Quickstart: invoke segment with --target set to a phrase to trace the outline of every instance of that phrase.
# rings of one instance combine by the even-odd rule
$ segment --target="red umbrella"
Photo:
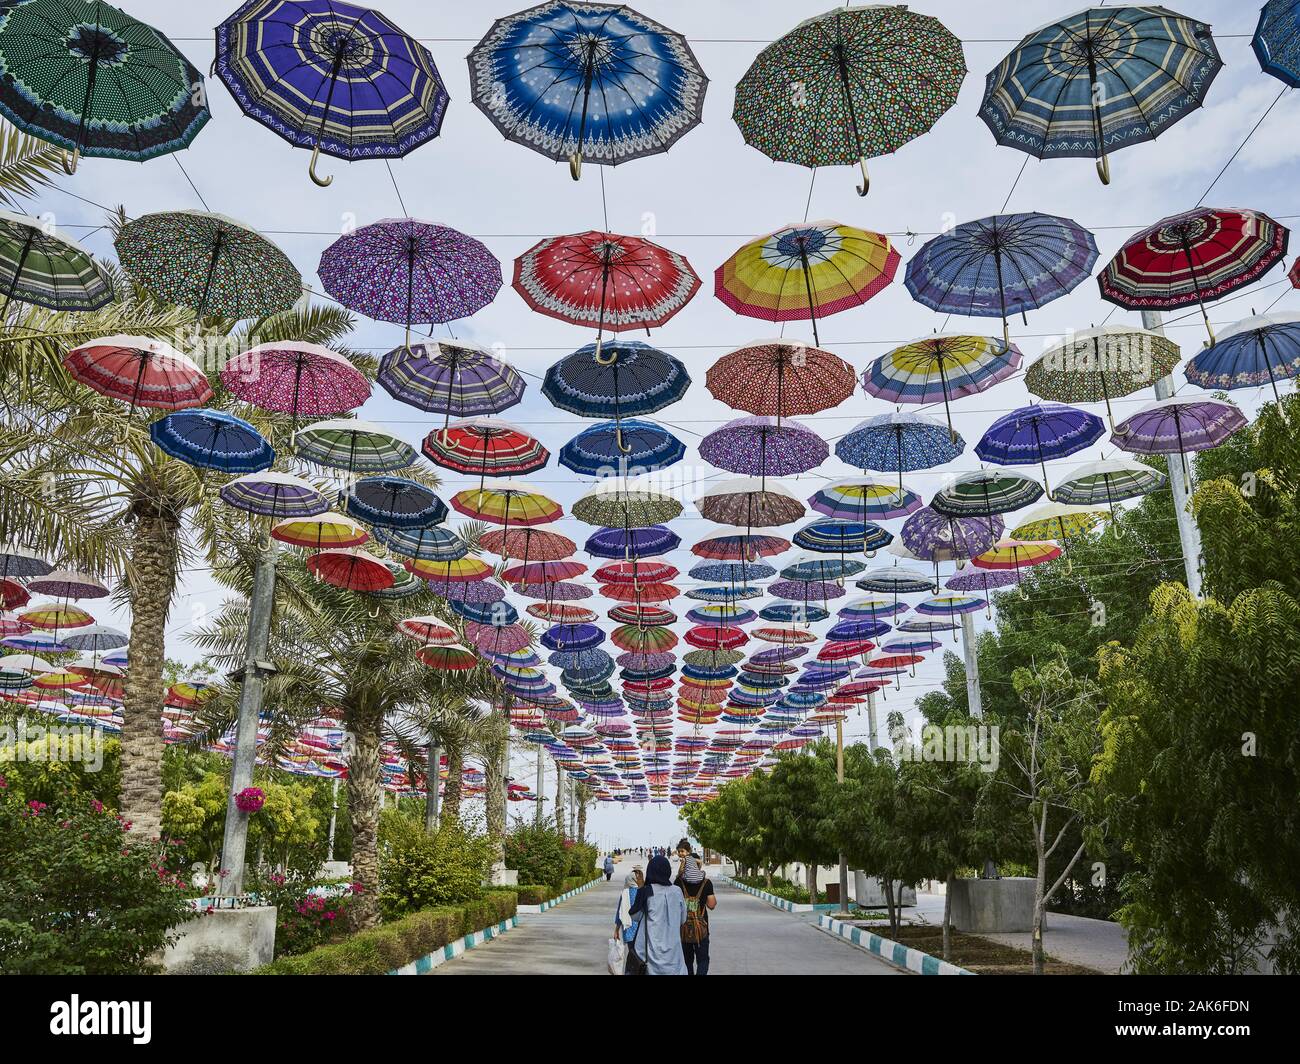
[[[354,591],[369,592],[385,590],[393,586],[394,578],[392,571],[378,559],[363,551],[353,548],[320,551],[307,559],[306,566],[320,579],[334,586]]]
[[[554,561],[535,561],[509,567],[502,573],[501,578],[505,583],[522,584],[536,584],[553,583],[570,579],[583,574],[587,571],[587,565],[571,560],[558,560]]]
[[[521,559],[525,561],[555,561],[568,558],[576,552],[575,541],[561,534],[533,528],[497,529],[485,533],[480,537],[479,545],[483,550],[499,555],[505,559]]]
[[[695,647],[708,650],[725,650],[737,648],[748,641],[748,636],[738,628],[715,626],[696,626],[687,631],[684,638],[687,643]]]
[[[669,601],[677,597],[681,592],[675,585],[667,583],[653,583],[640,585],[622,584],[600,584],[600,593],[607,598],[620,602],[654,603]]]
[[[25,606],[31,599],[31,595],[20,582],[12,578],[6,577],[0,580],[0,609],[13,610]]]
[[[344,413],[362,405],[370,395],[370,384],[364,374],[342,355],[320,345],[296,341],[280,341],[260,345],[232,357],[221,370],[221,380],[228,390],[238,398],[266,410],[290,414],[295,422],[300,416],[319,417]]]
[[[875,648],[876,644],[868,639],[828,642],[817,654],[818,660],[827,661],[837,661],[859,656],[868,653]]]
[[[425,438],[422,448],[424,454],[438,465],[457,472],[480,476],[480,487],[484,478],[522,475],[544,467],[549,459],[549,451],[534,437],[502,420],[490,417],[473,417],[459,420],[432,431]]]
[[[639,585],[659,583],[667,583],[679,575],[679,571],[676,567],[666,563],[649,560],[635,560],[607,564],[596,570],[593,575],[596,580],[606,584]]]
[[[399,632],[425,645],[450,645],[459,641],[454,629],[441,619],[433,616],[422,616],[404,619],[396,625]]]
[[[597,358],[604,328],[614,332],[662,325],[690,301],[700,286],[700,280],[684,257],[644,239],[591,230],[585,233],[543,239],[516,260],[513,285],[532,309],[575,325],[595,325],[597,329]]]
[[[706,373],[706,387],[714,397],[732,408],[761,416],[784,417],[816,413],[836,406],[852,394],[856,379],[855,368],[829,351],[794,341],[780,339],[752,343],[737,349],[719,359]]]
[[[629,604],[616,607],[608,611],[607,617],[620,624],[636,624],[652,626],[664,626],[672,624],[678,619],[674,612],[658,606]]]
[[[164,342],[139,336],[115,335],[91,341],[69,351],[63,358],[63,364],[73,378],[103,395],[129,403],[133,412],[137,406],[171,411],[204,405],[215,394],[206,375],[193,361]]]
[[[562,603],[544,602],[528,604],[525,611],[531,616],[554,623],[589,623],[595,621],[598,616],[597,612],[584,607],[574,606]]]

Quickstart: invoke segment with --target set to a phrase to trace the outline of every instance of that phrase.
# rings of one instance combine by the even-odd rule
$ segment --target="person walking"
[[[716,907],[716,893],[698,855],[692,854],[684,858],[676,883],[682,891],[686,908],[686,919],[681,928],[683,955],[688,975],[708,975],[710,961],[709,946],[709,912]]]
[[[646,974],[641,970],[644,966],[632,946],[640,926],[641,920],[631,915],[631,908],[644,884],[644,872],[638,864],[625,878],[616,910],[615,923],[615,937],[625,944],[626,958],[623,975]]]
[[[615,868],[615,864],[611,855],[607,854],[603,863],[603,869],[605,876],[607,882],[611,880]]]
[[[636,974],[659,975],[687,975],[682,944],[681,929],[686,920],[686,905],[682,890],[672,882],[672,867],[667,857],[658,854],[648,862],[643,885],[629,909],[629,917],[641,917],[637,934],[631,947],[644,969]]]

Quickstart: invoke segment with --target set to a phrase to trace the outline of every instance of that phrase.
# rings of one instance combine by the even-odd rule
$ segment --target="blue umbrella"
[[[621,422],[607,422],[584,429],[560,450],[558,458],[561,464],[582,475],[603,476],[612,474],[627,475],[658,470],[679,462],[685,456],[685,446],[680,440],[661,426],[645,421],[632,419]],[[629,449],[625,453],[619,446],[620,432],[623,446]]]
[[[1100,418],[1081,409],[1058,403],[1039,403],[1016,409],[996,420],[985,433],[974,450],[982,460],[1004,465],[1040,463],[1045,486],[1048,482],[1045,461],[1070,455],[1090,446],[1103,436],[1106,428]],[[1046,493],[1051,498],[1050,487]]]
[[[733,585],[729,586],[705,586],[691,589],[687,593],[687,597],[695,600],[718,603],[740,601],[759,597],[762,593],[761,588],[745,585]]]
[[[748,624],[756,620],[758,615],[752,610],[729,603],[717,603],[695,608],[686,613],[685,619],[694,624],[736,626]]]
[[[347,499],[346,510],[349,515],[377,526],[408,529],[419,528],[440,523],[448,516],[448,508],[431,489],[413,480],[401,477],[383,475],[363,478],[355,482]]]
[[[459,560],[469,554],[468,544],[454,532],[443,527],[433,526],[406,528],[392,528],[377,525],[374,529],[374,538],[391,551],[406,557],[421,560]]]
[[[1040,158],[1095,157],[1102,183],[1109,183],[1108,151],[1150,140],[1200,106],[1222,64],[1207,24],[1159,6],[1091,7],[1048,24],[1025,37],[988,76],[980,113],[998,142]]]
[[[843,554],[880,550],[894,540],[893,534],[873,522],[832,519],[822,519],[809,523],[793,535],[792,542],[802,549],[822,553],[836,553]]]
[[[243,420],[225,412],[202,409],[188,409],[171,413],[151,423],[149,429],[151,439],[164,453],[194,466],[231,473],[251,473],[268,469],[274,461],[275,451],[255,427]]]
[[[777,569],[764,563],[750,562],[724,562],[720,563],[708,563],[697,565],[689,570],[688,576],[693,579],[711,582],[724,581],[734,583],[746,583],[752,580],[762,580],[775,575]]]
[[[840,620],[826,634],[827,641],[834,642],[842,642],[863,639],[874,639],[891,630],[892,626],[880,620],[872,618]]]
[[[1279,79],[1286,85],[1293,88],[1300,87],[1300,7],[1292,0],[1270,0],[1262,7],[1252,45],[1263,71]]]
[[[475,623],[499,627],[505,627],[515,623],[520,619],[517,610],[508,603],[501,601],[496,603],[486,604],[453,601],[448,603],[452,610],[465,619]]]
[[[473,101],[506,137],[555,160],[568,159],[573,180],[580,178],[582,158],[609,166],[666,150],[700,121],[707,80],[684,37],[626,6],[550,1],[497,20],[468,57]]]
[[[942,465],[958,457],[965,448],[964,440],[958,435],[952,434],[944,424],[924,415],[905,412],[891,412],[866,418],[837,442],[834,449],[836,456],[849,465],[865,471],[898,472],[901,489],[903,473]]]
[[[605,640],[605,634],[601,629],[592,624],[560,624],[552,627],[540,637],[540,641],[546,648],[558,651],[578,651],[597,647]]]
[[[962,224],[929,240],[907,264],[905,284],[915,300],[932,309],[943,313],[1002,318],[1004,340],[1009,341],[1007,311],[1025,313],[1066,294],[1090,276],[1099,253],[1092,235],[1070,219],[1033,212],[1008,215],[996,215]]]
[[[680,537],[664,525],[651,525],[643,528],[627,529],[621,527],[603,528],[592,534],[585,542],[584,548],[588,554],[598,557],[630,560],[636,558],[654,557],[672,552],[680,546]]]
[[[801,623],[812,624],[826,619],[830,616],[829,611],[819,605],[787,602],[768,605],[759,611],[759,615],[762,619],[780,623]]]
[[[1280,399],[1276,381],[1300,376],[1300,314],[1279,314],[1275,315],[1252,315],[1219,334],[1214,343],[1197,354],[1186,366],[1184,372],[1189,382],[1207,390],[1229,390],[1270,385],[1275,399]]]
[[[781,579],[787,581],[808,581],[823,582],[839,580],[847,576],[853,576],[865,570],[865,564],[857,560],[825,558],[809,558],[799,560],[781,570]]]

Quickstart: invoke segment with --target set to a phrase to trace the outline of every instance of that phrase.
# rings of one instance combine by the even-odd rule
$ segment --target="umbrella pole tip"
[[[75,174],[77,170],[81,154],[79,146],[70,153],[65,150],[62,154],[61,162],[64,172],[70,176]]]

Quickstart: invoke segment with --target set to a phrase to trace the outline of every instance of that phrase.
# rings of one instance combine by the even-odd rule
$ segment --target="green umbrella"
[[[141,161],[187,147],[210,117],[202,77],[163,34],[110,5],[92,0],[24,0],[5,4],[0,12],[0,113],[25,133],[67,149],[63,167],[72,174],[81,155]]]
[[[0,310],[0,320],[12,299],[57,311],[93,311],[113,301],[114,290],[110,279],[88,251],[69,238],[59,235],[39,219],[0,211],[0,289],[4,294],[3,306]]]
[[[1024,474],[1008,470],[989,470],[981,469],[955,476],[934,496],[930,504],[932,509],[946,517],[987,516],[1006,513],[1023,507],[1038,500],[1044,493],[1043,485]]]
[[[810,167],[860,164],[864,180],[858,193],[865,196],[869,183],[865,160],[890,153],[926,131],[955,103],[966,69],[960,41],[936,19],[908,11],[905,7],[880,5],[837,9],[807,20],[763,50],[737,86],[733,116],[747,143],[774,159]]]
[[[297,433],[294,443],[296,456],[330,468],[344,470],[349,473],[388,473],[412,466],[416,457],[415,449],[377,425],[354,419],[343,418],[313,423]]]
[[[265,316],[290,310],[302,294],[302,278],[282,250],[256,231],[222,215],[198,211],[176,211],[144,215],[124,225],[117,238],[116,247],[121,265],[137,283],[165,302],[194,309],[197,315],[237,319]]]
[[[668,495],[644,488],[632,487],[616,481],[611,487],[604,483],[575,502],[571,509],[572,516],[591,525],[629,529],[644,528],[663,523],[679,516],[683,509],[681,502]]]

